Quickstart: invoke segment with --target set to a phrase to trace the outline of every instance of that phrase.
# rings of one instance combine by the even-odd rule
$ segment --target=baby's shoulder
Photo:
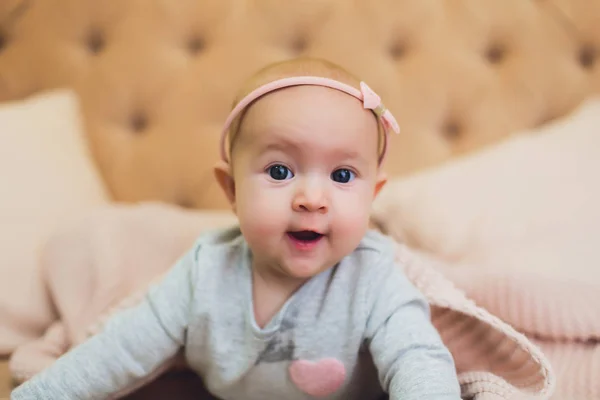
[[[394,241],[389,237],[374,230],[369,230],[365,235],[359,244],[343,261],[338,271],[351,276],[351,280],[355,281],[358,286],[366,286],[370,287],[389,278],[392,275],[403,274],[402,269],[396,265],[395,259],[396,249]]]
[[[352,255],[355,259],[354,263],[356,287],[365,297],[365,306],[371,307],[378,303],[377,299],[385,299],[390,302],[397,301],[402,303],[418,299],[422,301],[424,297],[404,271],[406,267],[398,256],[399,245],[394,239],[379,232],[372,230],[367,233]]]
[[[195,242],[194,247],[199,250],[204,249],[223,249],[225,250],[238,247],[243,237],[240,228],[238,224],[232,225],[206,230],[199,234]]]
[[[244,253],[244,240],[240,229],[238,225],[232,225],[202,232],[196,239],[189,253],[194,263],[199,270],[204,273],[215,272],[216,269],[220,269],[224,266],[229,265],[236,261],[238,262]]]
[[[407,265],[405,265],[404,257],[399,256],[402,248],[400,244],[391,237],[376,230],[369,230],[350,257],[354,258],[354,266],[360,270],[360,279],[372,288],[376,288],[380,285],[386,285],[391,284],[400,290],[412,290],[414,285],[406,274]]]
[[[348,256],[357,260],[357,262],[368,269],[376,266],[385,265],[391,266],[394,262],[395,252],[395,245],[393,240],[389,237],[375,230],[368,230],[356,249]]]

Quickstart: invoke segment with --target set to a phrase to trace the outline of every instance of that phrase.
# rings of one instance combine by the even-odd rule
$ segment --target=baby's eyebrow
[[[288,138],[279,137],[276,139],[271,139],[263,141],[258,144],[258,149],[260,153],[263,153],[273,151],[279,151],[289,153],[296,153],[302,150],[302,144]]]
[[[301,142],[288,138],[277,138],[277,140],[270,140],[260,144],[258,148],[259,153],[263,154],[272,151],[280,151],[292,155],[301,153],[303,146]],[[350,162],[359,164],[359,166],[364,166],[368,165],[370,160],[360,150],[347,148],[345,149],[332,150],[332,158],[341,162]],[[377,153],[372,156],[376,159]]]
[[[278,150],[282,151],[289,150],[299,150],[302,146],[298,144],[291,141],[285,140],[277,140],[279,141],[275,141],[269,142],[262,146],[262,150],[265,151],[272,151],[272,150],[276,151]]]
[[[357,159],[364,160],[364,156],[359,152],[355,150],[343,150],[341,151],[340,152],[340,157],[346,159],[353,159],[351,160]]]

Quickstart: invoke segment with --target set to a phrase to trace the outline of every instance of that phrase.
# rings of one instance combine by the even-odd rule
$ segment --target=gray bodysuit
[[[182,257],[159,284],[152,286],[142,304],[113,316],[103,331],[64,355],[50,367],[13,391],[11,399],[102,399],[139,381],[183,348],[188,363],[203,379],[207,388],[216,396],[225,400],[304,399],[320,398],[346,400],[375,400],[387,391],[393,400],[461,399],[453,359],[430,322],[428,304],[423,296],[407,279],[400,268],[394,264],[392,242],[375,231],[369,231],[356,250],[332,268],[310,279],[289,299],[275,317],[262,329],[255,323],[252,303],[251,254],[238,227],[203,234],[190,251]]]

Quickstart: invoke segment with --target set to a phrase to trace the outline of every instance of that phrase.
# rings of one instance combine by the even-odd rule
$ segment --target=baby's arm
[[[460,389],[452,356],[443,343],[437,331],[431,323],[429,306],[425,298],[412,284],[397,266],[388,267],[382,265],[381,272],[386,275],[377,279],[380,285],[374,289],[377,293],[371,308],[367,330],[370,350],[378,370],[381,384],[388,393],[390,400],[434,400],[460,400]]]
[[[103,399],[129,386],[146,376],[175,354],[183,344],[193,295],[194,253],[190,252],[182,258],[158,285],[152,287],[145,299],[137,306],[115,315],[109,322],[103,331],[65,354],[49,367],[14,390],[10,398],[15,400],[30,399]]]

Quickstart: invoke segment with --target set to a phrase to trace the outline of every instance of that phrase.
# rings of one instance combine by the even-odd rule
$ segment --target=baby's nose
[[[292,206],[295,212],[317,212],[324,213],[328,212],[329,205],[326,190],[321,183],[315,180],[306,180],[308,181],[301,185],[294,198]]]

